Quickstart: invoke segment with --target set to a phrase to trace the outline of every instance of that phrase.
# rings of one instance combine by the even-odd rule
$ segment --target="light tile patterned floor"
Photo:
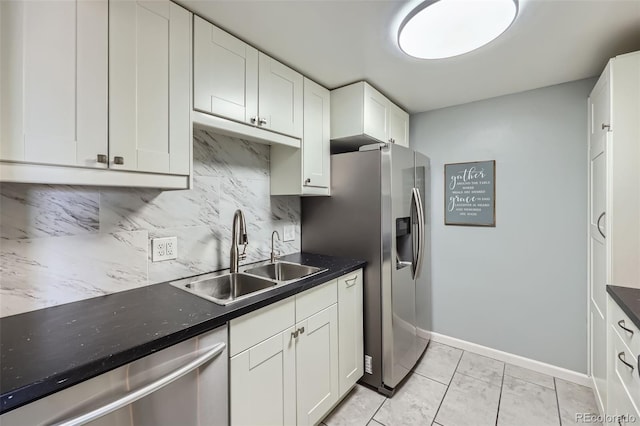
[[[405,425],[466,426],[557,426],[575,425],[575,413],[598,413],[593,391],[589,388],[536,372],[431,341],[427,351],[410,376],[391,398],[387,398],[361,385],[357,385],[338,407],[323,420],[323,424],[329,426],[401,426]]]

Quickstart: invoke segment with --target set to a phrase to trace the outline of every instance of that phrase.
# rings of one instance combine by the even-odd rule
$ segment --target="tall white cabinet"
[[[614,285],[640,288],[640,177],[640,51],[612,58],[595,86],[588,100],[589,112],[589,286],[590,371],[600,408],[606,412],[611,396],[607,394],[607,384],[611,379],[607,374],[607,311],[606,285]]]
[[[106,168],[106,162],[100,162],[97,155],[108,155],[107,120],[108,0],[82,1],[55,1],[4,1],[0,2],[0,121],[0,160],[33,163],[102,168]]]
[[[303,136],[300,149],[277,145],[271,146],[271,195],[300,195],[304,196],[330,195],[330,91],[311,80],[304,78]]]

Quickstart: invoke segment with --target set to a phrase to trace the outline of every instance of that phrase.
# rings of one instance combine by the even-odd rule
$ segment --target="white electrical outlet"
[[[152,262],[156,262],[160,261],[176,259],[177,257],[177,237],[166,237],[162,238],[155,238],[151,240],[152,254]]]
[[[283,234],[283,241],[293,241],[295,238],[295,226],[293,225],[284,225]]]

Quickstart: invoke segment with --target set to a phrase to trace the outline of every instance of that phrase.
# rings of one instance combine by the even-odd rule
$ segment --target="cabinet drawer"
[[[608,301],[609,305],[609,319],[611,326],[617,333],[621,339],[627,346],[631,350],[631,354],[637,357],[640,353],[640,331],[619,306],[610,296]],[[625,328],[631,331],[628,331],[623,328]]]
[[[295,312],[295,299],[292,297],[255,311],[236,319],[233,319],[230,323],[230,356],[233,356],[280,332],[285,329],[294,326],[296,317]]]
[[[296,305],[295,312],[295,316],[296,322],[300,321],[324,309],[337,302],[337,281],[336,279],[295,296]]]
[[[629,348],[624,344],[622,340],[615,332],[610,335],[613,340],[612,345],[615,351],[611,354],[613,363],[614,379],[619,379],[627,390],[627,393],[633,397],[633,401],[636,407],[640,407],[640,374],[639,376],[640,363],[637,357],[630,353]]]

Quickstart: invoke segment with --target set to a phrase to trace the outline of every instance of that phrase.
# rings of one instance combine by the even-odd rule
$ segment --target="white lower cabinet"
[[[311,425],[319,423],[362,375],[363,350],[362,327],[362,269],[294,296],[230,321],[230,399],[231,425]],[[346,287],[342,290],[338,289],[341,283]]]
[[[295,329],[292,327],[258,344],[231,358],[231,376],[232,380],[230,389],[231,417],[232,424],[243,425],[271,425],[294,424],[296,412],[295,402],[296,382],[295,345],[291,335]]]
[[[609,319],[607,331],[607,389],[606,412],[608,417],[605,423],[618,425],[635,424],[640,420],[640,375],[638,371],[640,367],[640,331],[629,318],[612,299],[608,297],[608,310],[607,315]]]
[[[361,269],[338,279],[338,311],[339,333],[339,391],[341,395],[347,392],[364,374],[363,333],[363,273]]]

